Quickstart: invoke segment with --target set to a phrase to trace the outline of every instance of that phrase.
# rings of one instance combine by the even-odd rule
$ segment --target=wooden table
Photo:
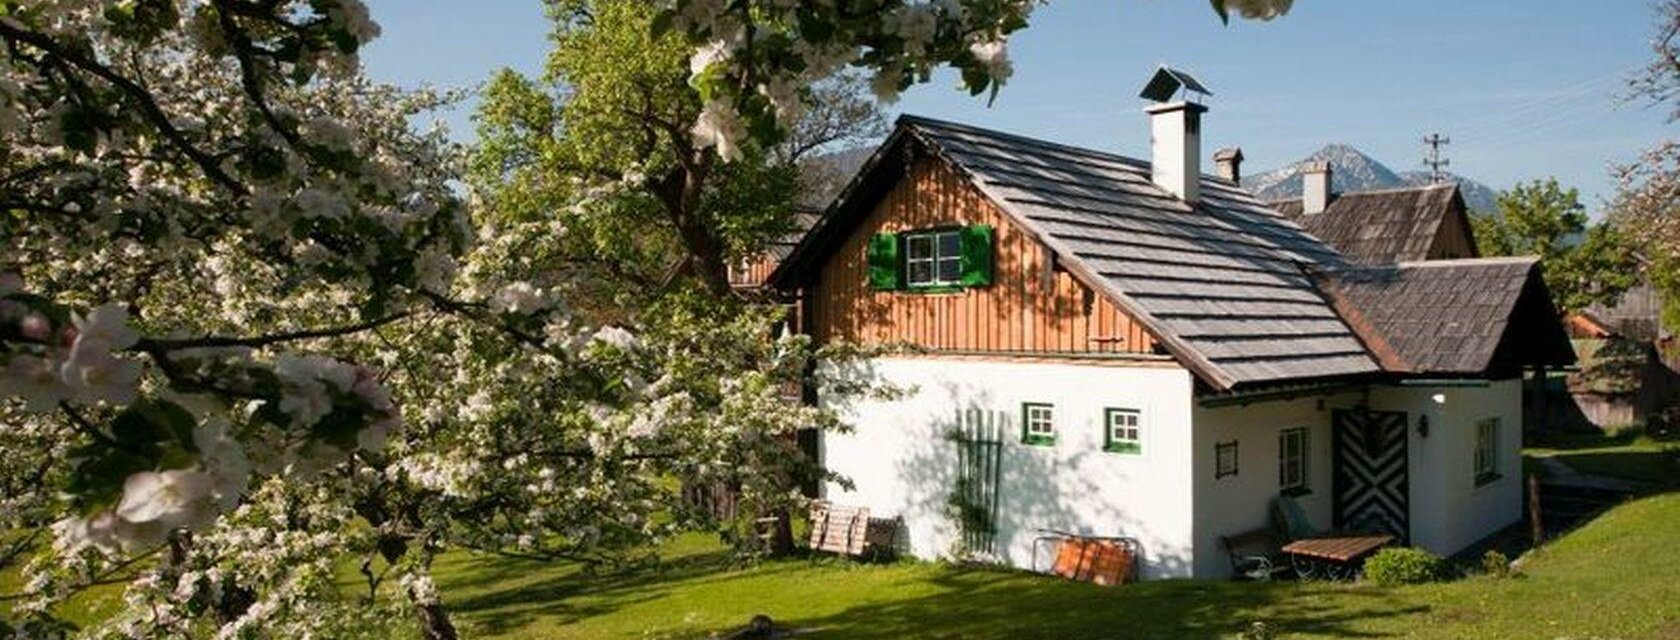
[[[1292,542],[1282,547],[1282,551],[1289,554],[1298,575],[1303,578],[1350,579],[1357,575],[1360,565],[1365,558],[1395,541],[1394,536],[1386,534],[1345,534],[1303,539]]]

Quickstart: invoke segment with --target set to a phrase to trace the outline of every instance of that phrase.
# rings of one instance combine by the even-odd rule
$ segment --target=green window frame
[[[1049,446],[1055,443],[1056,436],[1054,404],[1026,402],[1022,404],[1022,442],[1029,445],[1044,446]]]
[[[1141,454],[1143,428],[1141,419],[1142,411],[1135,409],[1111,407],[1104,409],[1104,451],[1112,453]]]
[[[1490,417],[1476,422],[1476,428],[1473,467],[1475,486],[1484,486],[1501,478],[1498,461],[1501,424],[1500,417]]]
[[[1309,462],[1310,456],[1309,433],[1306,428],[1289,428],[1279,432],[1279,477],[1280,491],[1285,495],[1296,496],[1310,493],[1309,482]]]

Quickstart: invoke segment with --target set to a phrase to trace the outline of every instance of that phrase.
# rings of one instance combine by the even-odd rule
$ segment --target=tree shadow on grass
[[[465,594],[446,599],[447,608],[473,623],[477,631],[488,636],[512,632],[542,620],[545,624],[568,625],[593,617],[608,615],[620,609],[665,598],[674,593],[747,576],[762,577],[811,570],[811,563],[795,561],[767,563],[743,570],[726,549],[712,552],[689,555],[652,564],[598,572],[585,571],[580,565],[490,556],[475,556],[463,561],[471,566],[440,581],[446,593]]]
[[[1173,580],[1109,587],[1072,583],[1014,572],[973,570],[948,572],[929,581],[940,593],[926,596],[860,604],[833,615],[805,617],[785,611],[777,624],[801,629],[818,638],[915,638],[980,640],[1030,638],[1138,638],[1211,639],[1231,637],[1260,621],[1279,634],[1304,634],[1350,638],[1386,637],[1391,635],[1359,630],[1356,623],[1375,619],[1429,613],[1430,607],[1403,602],[1381,588],[1340,585],[1277,583],[1239,583]],[[733,629],[721,629],[713,633],[723,636]]]

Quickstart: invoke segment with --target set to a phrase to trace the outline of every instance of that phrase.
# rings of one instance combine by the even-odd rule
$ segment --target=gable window
[[[1499,417],[1480,420],[1476,425],[1476,437],[1474,453],[1474,470],[1476,486],[1481,486],[1492,482],[1500,478],[1498,466],[1499,444],[1501,426]]]
[[[1234,440],[1229,442],[1217,443],[1215,449],[1215,479],[1238,475],[1238,442]]]
[[[960,284],[962,269],[961,238],[959,229],[936,230],[905,234],[906,252],[906,272],[907,282],[910,287],[947,286]]]
[[[1022,439],[1023,443],[1031,445],[1053,445],[1056,433],[1054,419],[1054,405],[1043,403],[1023,403],[1022,407],[1023,434]]]
[[[876,234],[869,239],[866,255],[870,288],[877,290],[907,290],[924,292],[943,292],[992,285],[995,269],[993,252],[994,230],[989,224],[968,225],[907,231],[902,233],[886,232]]]
[[[1140,411],[1132,409],[1109,408],[1104,410],[1105,440],[1104,450],[1109,452],[1137,454],[1141,453],[1140,422]]]
[[[1287,495],[1300,495],[1308,493],[1308,431],[1304,428],[1283,429],[1279,436],[1279,480],[1281,492]]]

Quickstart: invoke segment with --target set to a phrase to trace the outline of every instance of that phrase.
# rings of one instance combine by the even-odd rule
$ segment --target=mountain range
[[[1301,192],[1300,163],[1308,161],[1328,161],[1332,169],[1332,190],[1341,193],[1425,185],[1432,180],[1428,171],[1397,172],[1348,144],[1335,143],[1326,145],[1300,161],[1276,169],[1244,176],[1242,184],[1263,201],[1298,198]],[[826,206],[874,150],[870,147],[861,147],[811,158],[806,161],[804,171],[808,189],[806,199],[808,205],[818,208]],[[1467,206],[1472,211],[1494,211],[1497,191],[1480,182],[1444,171],[1445,177],[1459,184]]]
[[[1327,144],[1300,161],[1275,169],[1245,176],[1241,183],[1263,201],[1297,198],[1301,195],[1300,164],[1309,161],[1328,161],[1332,170],[1332,192],[1341,193],[1426,185],[1432,181],[1428,171],[1413,171],[1397,172],[1348,144]],[[1497,192],[1483,183],[1444,171],[1443,177],[1458,183],[1467,206],[1472,211],[1494,211]]]

